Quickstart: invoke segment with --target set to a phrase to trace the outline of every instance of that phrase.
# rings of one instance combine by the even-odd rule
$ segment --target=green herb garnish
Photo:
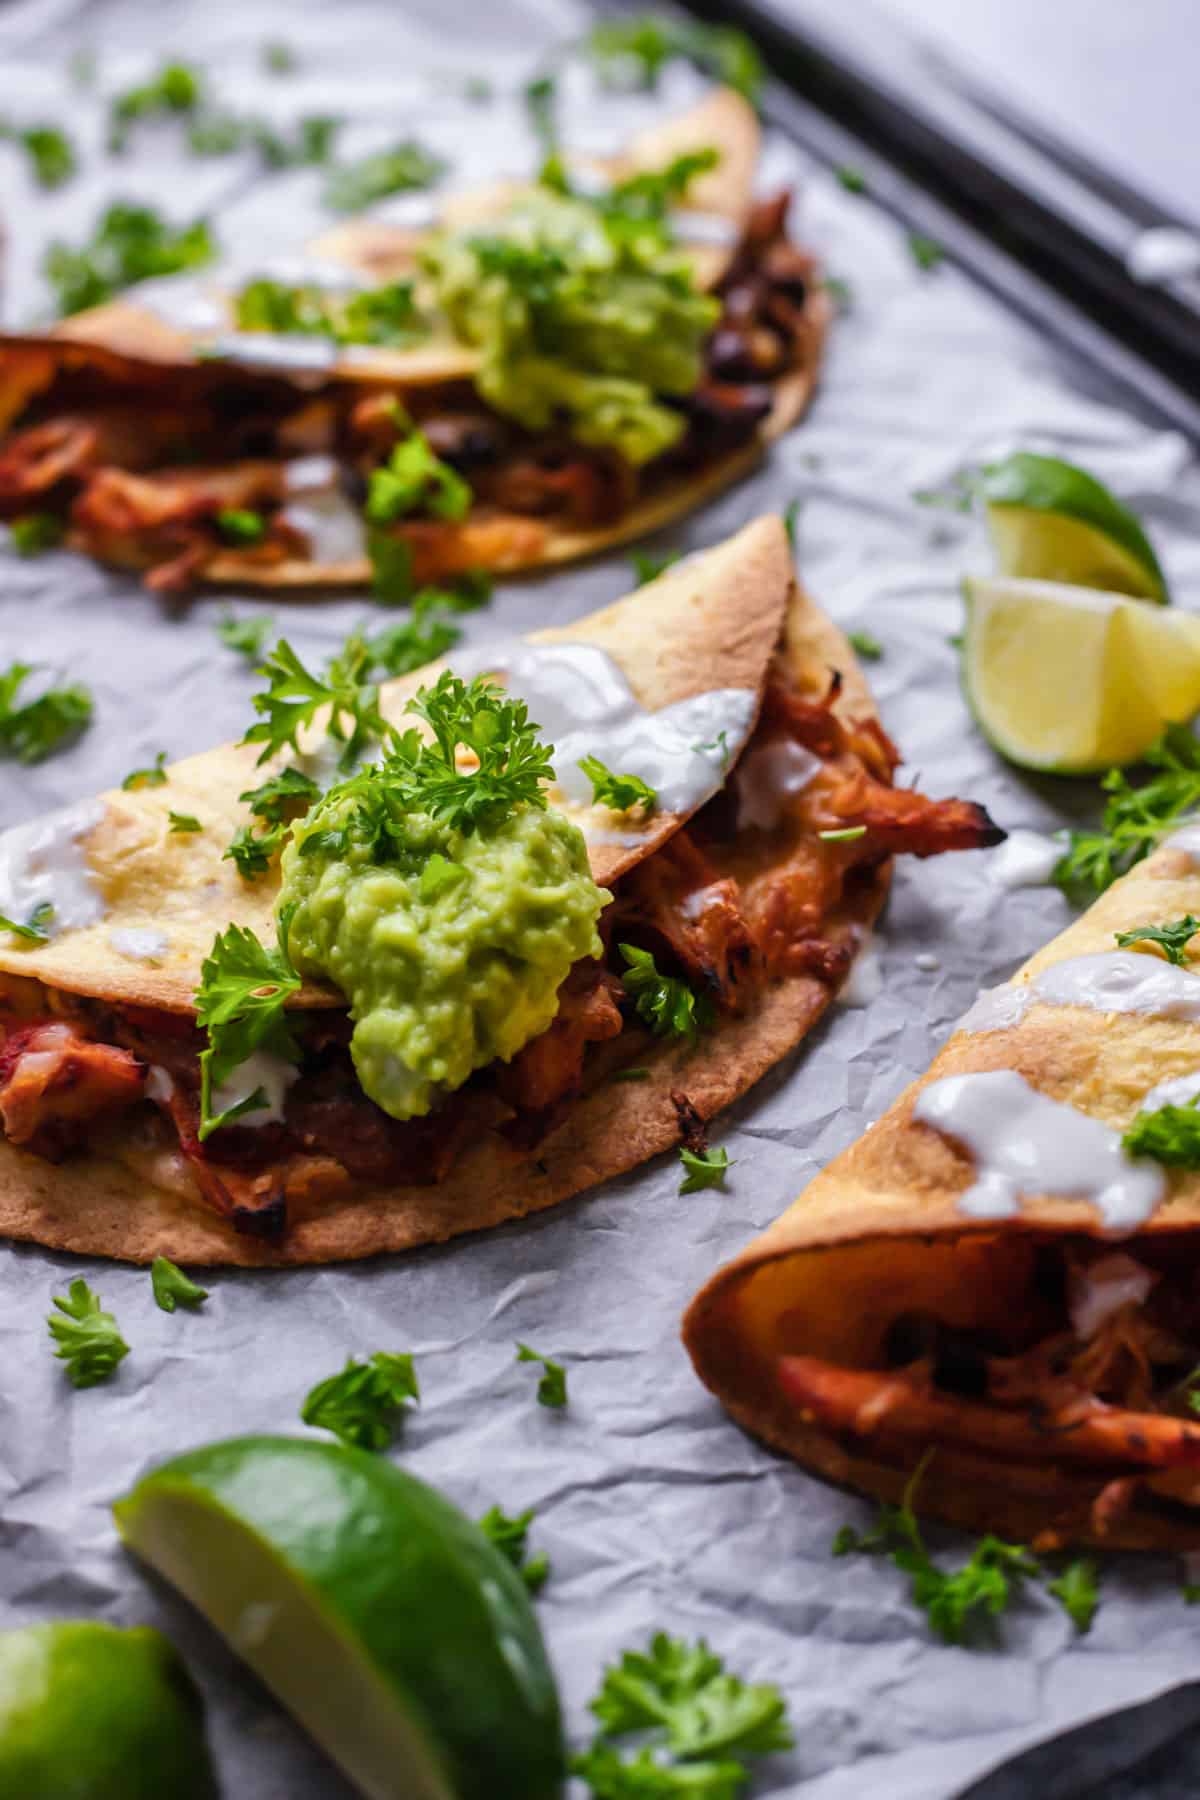
[[[68,746],[91,723],[93,704],[89,690],[79,684],[47,689],[37,699],[18,705],[19,690],[34,669],[33,665],[14,663],[0,673],[0,755],[12,756],[27,764],[40,761]]]
[[[525,1344],[518,1342],[516,1360],[520,1363],[536,1363],[541,1365],[543,1372],[539,1380],[537,1391],[537,1402],[544,1407],[554,1409],[565,1408],[568,1403],[566,1370],[561,1364],[535,1351]]]
[[[615,774],[594,756],[581,758],[578,765],[592,784],[594,804],[607,806],[617,811],[626,811],[636,806],[643,807],[646,816],[656,809],[658,793],[642,779],[632,774]]]
[[[645,585],[656,579],[668,568],[680,559],[682,552],[678,550],[669,550],[661,553],[645,552],[632,552],[630,560],[634,571],[637,587]]]
[[[150,1267],[153,1296],[158,1307],[165,1312],[172,1313],[180,1306],[192,1309],[200,1307],[208,1296],[208,1292],[193,1281],[173,1262],[164,1256],[157,1256]]]
[[[729,1672],[703,1639],[690,1643],[657,1633],[645,1652],[628,1651],[605,1671],[600,1689],[590,1705],[601,1726],[592,1748],[572,1760],[571,1771],[589,1783],[597,1800],[663,1800],[676,1795],[682,1800],[735,1800],[750,1777],[745,1760],[789,1748],[793,1740],[786,1721],[786,1706],[779,1688],[772,1684],[747,1684]],[[610,1741],[634,1734],[655,1734],[636,1753],[624,1754]]]
[[[249,509],[237,508],[225,508],[216,513],[216,525],[221,536],[228,542],[239,545],[252,545],[261,542],[267,531],[267,521],[261,513]]]
[[[61,1316],[50,1315],[47,1321],[50,1333],[58,1346],[54,1355],[64,1361],[67,1380],[80,1390],[108,1380],[130,1349],[121,1336],[114,1315],[101,1309],[99,1298],[81,1277],[70,1282],[67,1297],[52,1296],[53,1304]]]
[[[492,1544],[506,1557],[521,1574],[528,1590],[535,1594],[541,1590],[550,1572],[549,1560],[544,1551],[530,1557],[527,1553],[527,1535],[535,1513],[532,1508],[514,1517],[507,1516],[498,1506],[493,1506],[479,1521],[479,1527]]]
[[[1099,831],[1071,831],[1068,849],[1055,868],[1053,880],[1069,894],[1094,898],[1158,846],[1159,842],[1200,806],[1200,742],[1183,726],[1171,725],[1141,759],[1158,772],[1135,789],[1121,769],[1109,770],[1100,784],[1108,795]]]
[[[65,534],[65,523],[52,513],[35,513],[14,519],[9,522],[10,540],[13,548],[21,557],[34,557],[58,546],[62,541]]]
[[[118,202],[108,208],[89,243],[77,249],[60,242],[51,243],[43,263],[44,276],[56,292],[60,314],[67,315],[98,305],[136,282],[152,277],[169,275],[210,262],[215,254],[215,245],[203,219],[175,230],[152,209]]]
[[[283,41],[276,40],[263,43],[260,53],[260,60],[263,67],[267,72],[277,75],[281,75],[294,73],[299,65],[297,56],[292,47]]]
[[[251,661],[257,663],[268,641],[274,633],[274,618],[270,615],[249,615],[239,618],[228,612],[216,622],[217,635],[224,646]]]
[[[868,661],[876,661],[882,658],[884,653],[882,644],[870,634],[860,631],[849,631],[847,635],[848,642],[859,657]]]
[[[860,168],[852,165],[840,165],[834,168],[835,177],[845,191],[858,195],[866,193],[868,186],[866,176]]]
[[[168,778],[165,768],[167,753],[161,750],[156,756],[152,766],[136,769],[130,772],[123,780],[121,786],[123,791],[135,791],[146,788],[156,788],[167,784]]]
[[[169,833],[182,835],[198,833],[204,830],[202,823],[196,816],[169,810],[168,815]]]
[[[1162,949],[1167,962],[1175,966],[1183,966],[1186,960],[1185,955],[1186,946],[1200,929],[1200,920],[1189,914],[1178,920],[1159,926],[1145,926],[1114,934],[1118,946],[1124,948],[1143,941],[1155,944]]]
[[[325,190],[324,201],[331,209],[343,213],[356,213],[395,193],[428,189],[439,180],[446,171],[446,163],[414,140],[408,139],[388,149],[379,151],[333,170]]]
[[[788,543],[794,553],[797,546],[799,524],[802,502],[798,499],[794,498],[786,504],[783,516],[783,520]]]
[[[419,1400],[419,1387],[411,1354],[376,1352],[365,1363],[349,1359],[343,1371],[314,1385],[303,1403],[300,1416],[305,1424],[333,1433],[342,1443],[375,1452],[385,1451],[393,1439],[397,1425],[410,1404]]]
[[[203,77],[193,66],[177,63],[167,63],[147,82],[115,96],[111,102],[108,147],[114,154],[123,151],[127,145],[132,125],[150,118],[190,113],[200,106],[203,99]]]
[[[681,1146],[680,1157],[685,1173],[678,1192],[682,1195],[713,1187],[724,1188],[726,1171],[732,1166],[727,1150],[723,1147],[697,1152]]]
[[[363,679],[367,665],[367,652],[361,640],[353,637],[329,666],[324,679],[311,674],[285,639],[280,639],[263,663],[262,672],[270,678],[267,690],[254,696],[253,707],[263,718],[248,730],[241,742],[263,744],[258,760],[260,765],[287,746],[299,751],[298,732],[311,725],[323,706],[330,709],[326,728],[330,736],[345,744],[341,765],[350,768],[368,742],[385,737],[389,730],[378,709],[378,688]]]
[[[907,239],[907,247],[914,263],[922,272],[929,272],[937,268],[945,257],[945,251],[937,241],[921,233],[910,233]]]
[[[856,841],[866,836],[867,826],[860,825],[819,831],[817,835],[820,840],[833,843]]]
[[[688,59],[719,83],[732,87],[756,104],[764,78],[764,66],[753,41],[740,30],[726,26],[713,26],[662,14],[648,13],[596,24],[587,38],[587,49],[597,65],[602,79],[614,85],[628,82],[647,89],[656,89],[663,69],[674,59]]]
[[[1200,1095],[1184,1105],[1167,1105],[1137,1114],[1122,1138],[1122,1146],[1131,1157],[1147,1157],[1165,1166],[1200,1170],[1200,1113]]]
[[[27,921],[23,924],[10,919],[0,913],[0,929],[6,930],[25,942],[34,943],[45,943],[50,936],[48,928],[54,917],[54,906],[48,901],[39,902],[33,909]]]
[[[70,139],[56,127],[41,125],[21,129],[7,128],[0,122],[0,138],[9,137],[23,148],[28,156],[32,172],[39,185],[46,189],[54,189],[62,185],[74,175],[78,165],[74,147]]]
[[[265,948],[250,929],[231,924],[223,934],[218,934],[202,967],[200,985],[194,997],[198,1023],[208,1032],[208,1046],[201,1054],[201,1140],[227,1123],[266,1104],[261,1088],[215,1117],[211,1111],[213,1093],[255,1052],[262,1051],[284,1061],[299,1062],[301,1050],[284,1012],[285,1001],[302,986],[282,944],[276,951]]]
[[[708,996],[695,993],[684,980],[663,975],[657,968],[652,953],[622,942],[618,947],[627,965],[622,980],[626,993],[633,999],[637,1013],[656,1035],[694,1040],[700,1030],[708,1028],[714,1020],[714,1008]]]
[[[1099,1601],[1097,1564],[1092,1558],[1080,1557],[1070,1563],[1061,1576],[1047,1584],[1048,1591],[1061,1602],[1078,1633],[1083,1634],[1090,1629]]]
[[[368,521],[375,526],[385,525],[416,513],[424,513],[436,518],[460,521],[471,508],[472,489],[455,470],[436,456],[422,433],[414,432],[394,447],[386,463],[371,472],[365,513]]]
[[[523,97],[531,129],[544,159],[555,156],[558,142],[557,109],[557,82],[553,75],[545,73],[529,81],[523,89]]]

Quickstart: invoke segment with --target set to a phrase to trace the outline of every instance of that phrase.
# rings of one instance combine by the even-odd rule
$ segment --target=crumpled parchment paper
[[[980,985],[998,981],[1069,916],[1054,890],[1002,892],[978,852],[900,867],[880,942],[883,988],[866,1010],[842,1007],[717,1128],[734,1161],[727,1190],[680,1197],[674,1157],[530,1221],[404,1258],[308,1272],[216,1275],[201,1314],[158,1312],[146,1273],[19,1248],[0,1251],[4,1359],[0,1395],[1,1582],[7,1623],[77,1613],[162,1624],[178,1642],[205,1689],[226,1792],[240,1800],[335,1800],[347,1787],[201,1621],[118,1549],[108,1503],[159,1458],[231,1432],[299,1430],[298,1405],[313,1382],[374,1348],[415,1350],[424,1397],[394,1454],[469,1510],[537,1508],[532,1540],[554,1563],[540,1606],[576,1744],[589,1736],[585,1703],[604,1663],[657,1628],[706,1636],[742,1675],[779,1682],[788,1698],[797,1747],[764,1765],[754,1793],[818,1800],[936,1800],[959,1793],[1022,1749],[1200,1676],[1200,1635],[1170,1560],[1112,1563],[1092,1632],[1078,1639],[1058,1605],[1033,1591],[970,1650],[938,1646],[889,1564],[829,1557],[835,1528],[870,1511],[745,1439],[698,1384],[677,1338],[681,1308],[711,1270],[760,1229],[921,1070]],[[869,671],[886,721],[925,791],[981,798],[1004,825],[1049,829],[1098,806],[1094,786],[1029,780],[999,762],[972,727],[957,683],[958,578],[987,557],[969,520],[913,503],[964,464],[1023,445],[1079,459],[1145,514],[1182,603],[1200,601],[1200,486],[1185,442],[1122,411],[1097,377],[1065,365],[953,268],[918,272],[895,224],[774,139],[763,178],[798,183],[797,227],[853,289],[813,412],[758,475],[655,545],[697,548],[796,498],[803,578],[840,624],[878,636],[886,653]],[[188,159],[174,127],[143,127],[123,162],[102,157],[104,96],[146,75],[166,54],[205,61],[220,102],[286,119],[323,110],[353,117],[340,148],[353,155],[412,133],[449,155],[460,178],[529,166],[534,149],[514,96],[547,47],[581,29],[587,14],[568,0],[314,4],[27,0],[0,14],[0,91],[14,119],[66,121],[90,153],[83,176],[49,197],[31,185],[18,152],[0,143],[5,319],[23,322],[42,303],[35,269],[49,237],[78,241],[112,197],[146,198],[181,219],[208,210],[227,249],[250,256],[293,247],[323,222],[316,172],[261,175],[250,158]],[[76,749],[33,770],[5,769],[0,822],[7,825],[111,784],[164,748],[174,759],[243,730],[255,679],[213,636],[220,600],[173,608],[63,552],[24,562],[0,547],[1,651],[89,681],[96,723]],[[50,1353],[49,1297],[83,1272],[116,1314],[133,1351],[109,1386],[75,1394]],[[629,587],[628,562],[623,555],[504,589],[469,632],[517,631],[584,613]],[[652,110],[687,101],[695,78],[673,68],[657,100],[604,97],[575,69],[562,110],[572,140],[602,150]],[[266,604],[305,659],[322,657],[371,609],[360,598],[308,605]],[[535,1405],[536,1372],[513,1362],[518,1337],[567,1363],[571,1406],[559,1415]],[[302,68],[289,79],[263,74],[257,49],[273,37],[295,46]],[[1036,1791],[1062,1792],[1078,1750],[1046,1751]],[[100,53],[97,90],[70,87],[67,55],[86,45]],[[488,107],[463,101],[463,78],[485,73],[501,96]]]

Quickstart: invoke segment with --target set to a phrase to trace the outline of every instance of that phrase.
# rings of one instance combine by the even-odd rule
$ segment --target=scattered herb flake
[[[273,616],[268,614],[248,615],[238,618],[231,611],[219,619],[216,624],[217,635],[224,646],[244,657],[248,662],[257,663],[263,653],[266,643],[274,634],[275,626]]]
[[[446,163],[412,138],[336,168],[331,174],[324,193],[325,205],[340,213],[356,213],[393,194],[427,189],[440,180],[446,169]]]
[[[868,661],[879,661],[884,653],[882,644],[870,634],[860,631],[849,631],[847,635],[849,643],[859,657]]]
[[[211,1108],[213,1094],[247,1058],[259,1050],[291,1063],[299,1060],[301,1051],[284,1012],[285,1001],[303,985],[282,948],[269,951],[249,928],[231,924],[223,934],[218,934],[202,967],[200,985],[194,996],[198,1022],[208,1033],[208,1046],[201,1054],[201,1107],[199,1135],[202,1140],[222,1126],[263,1104],[261,1089],[237,1105],[214,1117]]]
[[[50,1315],[46,1323],[57,1345],[54,1355],[64,1361],[66,1378],[79,1390],[108,1380],[130,1349],[121,1336],[114,1315],[102,1310],[99,1298],[81,1277],[70,1282],[67,1297],[52,1295],[53,1305],[61,1316]]]
[[[192,834],[201,832],[204,828],[202,822],[195,816],[170,810],[168,814],[169,830],[171,834]]]
[[[479,1527],[490,1541],[521,1574],[528,1590],[535,1595],[542,1588],[550,1572],[549,1559],[543,1551],[531,1557],[527,1553],[527,1538],[530,1525],[535,1515],[532,1508],[514,1517],[507,1516],[498,1506],[493,1506],[479,1521]]]
[[[857,841],[866,835],[867,827],[862,825],[819,831],[816,836],[823,841],[835,843]]]
[[[285,42],[275,40],[263,43],[260,53],[260,60],[263,67],[267,72],[277,75],[293,74],[299,66],[297,56],[292,47]]]
[[[13,548],[21,557],[34,557],[58,546],[63,540],[65,533],[65,523],[52,513],[34,513],[9,521],[10,539]]]
[[[304,1401],[300,1417],[305,1424],[331,1432],[343,1443],[376,1453],[388,1449],[398,1425],[410,1404],[419,1400],[419,1387],[411,1354],[378,1351],[364,1363],[349,1359],[343,1371],[314,1385]]]
[[[151,208],[119,202],[107,208],[90,242],[78,248],[57,241],[50,244],[43,262],[43,274],[56,293],[60,314],[67,315],[95,306],[138,281],[155,276],[171,275],[212,261],[216,248],[204,219],[176,229]]]
[[[130,772],[123,780],[121,786],[123,791],[135,791],[146,788],[155,788],[167,785],[168,779],[165,769],[167,755],[166,751],[159,751],[152,766],[136,769]]]
[[[1178,920],[1158,926],[1150,925],[1115,934],[1117,945],[1123,948],[1142,942],[1153,943],[1161,948],[1168,963],[1184,967],[1186,946],[1200,929],[1200,920],[1189,914]]]
[[[792,498],[784,509],[783,520],[789,546],[795,553],[798,539],[798,531],[802,502],[796,498]]]
[[[710,25],[654,12],[595,24],[585,43],[603,81],[613,85],[631,85],[655,91],[664,68],[673,60],[688,59],[719,83],[734,88],[753,104],[758,101],[764,78],[764,66],[755,45],[745,33],[731,26]]]
[[[48,926],[54,919],[54,907],[49,901],[43,901],[34,907],[27,921],[22,924],[0,914],[0,928],[10,932],[24,942],[33,943],[43,943],[49,940]]]
[[[516,1360],[520,1363],[539,1363],[543,1370],[537,1389],[537,1402],[544,1407],[554,1409],[565,1408],[568,1403],[566,1370],[561,1364],[535,1351],[525,1344],[518,1342]]]
[[[647,817],[657,806],[657,792],[642,779],[633,774],[615,774],[594,756],[581,758],[578,765],[592,785],[594,804],[607,806],[617,811],[627,811],[635,807],[642,807]]]
[[[228,542],[239,545],[252,545],[260,542],[266,533],[267,523],[262,514],[253,510],[241,508],[225,508],[216,513],[216,525],[221,536]]]
[[[680,1159],[685,1172],[679,1191],[681,1195],[712,1187],[724,1188],[726,1171],[732,1166],[727,1150],[723,1147],[697,1152],[684,1147],[680,1148]]]
[[[697,994],[684,980],[663,975],[657,967],[652,953],[622,942],[618,947],[627,965],[622,981],[627,994],[633,999],[637,1013],[656,1035],[694,1041],[699,1031],[711,1026],[714,1016],[713,1004],[706,995]]]
[[[1059,1600],[1079,1633],[1084,1634],[1090,1629],[1099,1601],[1097,1563],[1090,1557],[1078,1557],[1070,1563],[1061,1576],[1047,1584],[1048,1591]]]
[[[1053,880],[1070,896],[1094,898],[1148,854],[1189,815],[1200,808],[1200,743],[1185,726],[1171,725],[1141,759],[1157,773],[1135,788],[1121,769],[1111,769],[1100,783],[1108,797],[1099,831],[1071,831],[1068,849],[1054,870]]]
[[[192,1309],[200,1307],[208,1296],[208,1292],[193,1281],[173,1262],[164,1256],[158,1256],[152,1261],[151,1276],[153,1296],[158,1307],[165,1312],[173,1313],[179,1305]]]
[[[638,588],[656,579],[681,558],[682,552],[676,549],[659,553],[634,551],[630,558]]]
[[[14,663],[0,673],[0,755],[12,756],[27,764],[40,761],[68,746],[91,722],[93,707],[90,692],[80,684],[70,684],[60,688],[48,688],[34,700],[18,705],[19,690],[33,670],[33,665]]]
[[[909,234],[907,241],[907,247],[914,263],[922,272],[930,272],[936,269],[945,258],[945,251],[937,241],[924,234],[914,232]]]

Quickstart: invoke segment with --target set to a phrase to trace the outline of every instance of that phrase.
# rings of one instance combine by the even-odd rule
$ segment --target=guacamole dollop
[[[603,953],[595,922],[610,896],[592,880],[582,833],[561,812],[526,804],[470,835],[420,812],[404,813],[391,827],[385,851],[361,829],[357,799],[335,789],[307,815],[284,852],[278,914],[286,929],[287,948],[299,972],[328,977],[348,997],[354,1028],[350,1049],[363,1090],[383,1109],[398,1120],[421,1115],[493,1059],[509,1060],[556,1017],[558,987],[576,960]]]
[[[441,234],[427,249],[424,262],[439,304],[459,338],[481,349],[477,389],[492,406],[531,430],[545,429],[562,413],[581,442],[616,448],[631,464],[641,465],[671,447],[684,432],[684,415],[661,399],[691,394],[700,381],[702,343],[719,315],[719,303],[697,290],[689,271],[656,224],[612,218],[578,195],[542,188],[521,197],[495,223]]]

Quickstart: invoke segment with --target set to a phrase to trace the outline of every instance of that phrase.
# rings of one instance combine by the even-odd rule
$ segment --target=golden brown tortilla
[[[825,288],[815,280],[804,306],[805,352],[802,365],[775,381],[773,408],[751,441],[691,471],[660,480],[613,525],[585,530],[527,516],[488,512],[488,523],[511,524],[506,549],[485,559],[491,572],[516,575],[586,558],[649,535],[699,507],[743,477],[803,414],[813,396],[832,310]],[[657,168],[684,151],[717,146],[720,164],[695,180],[679,218],[685,234],[688,213],[709,221],[724,219],[730,230],[726,244],[696,243],[686,247],[701,286],[713,286],[726,270],[736,237],[751,207],[761,135],[755,111],[733,90],[717,89],[698,105],[635,136],[622,154],[596,166],[613,179]],[[0,421],[20,408],[23,385],[49,386],[57,365],[43,359],[48,349],[77,362],[95,352],[98,371],[116,379],[163,365],[205,379],[206,364],[198,353],[209,334],[189,333],[140,304],[136,290],[61,322],[48,338],[0,337]],[[363,346],[308,381],[334,380],[411,388],[471,379],[478,353],[448,337],[401,351]],[[302,598],[307,590],[369,585],[373,571],[366,555],[335,563],[300,557],[269,563],[231,547],[211,557],[199,578],[207,584],[283,590]],[[308,246],[320,261],[343,264],[381,283],[411,274],[424,234],[363,217],[336,227]],[[507,182],[446,197],[440,218],[447,224],[495,216],[519,189]],[[126,549],[114,544],[110,556],[127,567],[141,567],[133,539]],[[285,372],[267,366],[246,368],[247,376],[280,378]],[[236,373],[234,363],[208,364],[206,369]],[[219,270],[212,275],[212,297],[220,295]]]
[[[141,1168],[154,1167],[158,1184],[130,1172],[140,1155],[129,1131],[115,1137],[110,1150],[53,1166],[0,1141],[0,1235],[140,1262],[162,1253],[181,1261],[255,1266],[331,1261],[414,1247],[537,1211],[635,1166],[679,1142],[680,1126],[671,1091],[682,1089],[706,1120],[734,1100],[801,1040],[833,999],[830,985],[808,976],[777,983],[750,1016],[723,1021],[694,1051],[649,1039],[639,1060],[652,1070],[650,1080],[627,1084],[602,1082],[577,1102],[566,1122],[540,1145],[535,1162],[510,1160],[493,1140],[476,1144],[438,1187],[359,1191],[293,1214],[286,1243],[274,1247],[238,1235],[197,1204],[170,1190],[170,1158],[141,1156]],[[575,627],[541,636],[598,642],[619,660],[643,701],[660,703],[717,685],[760,684],[784,623],[788,658],[805,693],[825,694],[831,667],[846,677],[839,705],[850,718],[875,716],[867,688],[845,638],[795,585],[785,535],[778,519],[763,519],[730,541]],[[272,890],[236,905],[225,889],[194,925],[190,968],[126,970],[91,934],[87,957],[71,956],[69,940],[27,953],[0,953],[0,966],[80,991],[183,1008],[198,974],[198,958],[231,917],[268,930]],[[179,773],[193,783],[188,805],[212,791],[201,777],[206,766],[224,795],[243,785],[243,753],[224,750],[175,766],[168,788],[105,798],[162,816]],[[882,865],[825,929],[825,936],[857,945],[884,903],[891,865]],[[161,838],[145,846],[148,868],[161,852]]]
[[[1019,1216],[997,1221],[970,1220],[956,1204],[974,1177],[972,1161],[941,1134],[912,1120],[913,1103],[928,1083],[948,1075],[1014,1068],[1040,1091],[1124,1131],[1155,1082],[1200,1069],[1200,1026],[1185,1021],[1034,1003],[1017,1025],[985,1032],[955,1032],[923,1078],[912,1084],[860,1140],[832,1162],[777,1221],[707,1284],[686,1312],[683,1334],[699,1375],[740,1423],[818,1473],[893,1503],[900,1501],[915,1459],[889,1455],[880,1440],[839,1438],[799,1413],[777,1381],[777,1358],[802,1354],[848,1368],[882,1369],[886,1331],[897,1316],[930,1314],[952,1327],[983,1332],[1028,1314],[1034,1277],[1033,1247],[1068,1235],[1103,1238],[1102,1220],[1086,1201],[1048,1196],[1024,1198]],[[1157,1478],[1141,1482],[1133,1507],[1099,1536],[1088,1519],[1104,1473],[1057,1458],[1051,1438],[1037,1465],[940,1445],[919,1487],[917,1509],[961,1526],[1027,1541],[1059,1523],[1072,1540],[1114,1547],[1200,1547],[1200,1513],[1169,1502]],[[1200,874],[1182,852],[1165,846],[1107,891],[1086,913],[1026,963],[1013,980],[1025,984],[1053,962],[1115,947],[1114,933],[1200,910]],[[1194,1256],[1200,1222],[1200,1174],[1169,1169],[1166,1202],[1119,1247],[1136,1259],[1139,1242],[1168,1241]]]

